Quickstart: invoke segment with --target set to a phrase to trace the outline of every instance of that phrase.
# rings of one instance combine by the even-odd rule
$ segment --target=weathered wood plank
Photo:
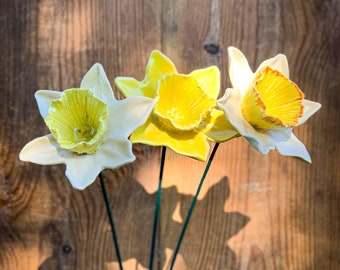
[[[205,183],[179,254],[177,269],[340,269],[340,182],[337,165],[339,161],[339,118],[340,56],[339,52],[340,2],[311,0],[305,1],[243,0],[177,1],[100,1],[78,0],[64,1],[42,0],[37,1],[5,0],[0,2],[1,60],[0,90],[2,95],[0,141],[0,269],[118,269],[103,200],[98,182],[83,191],[73,190],[64,175],[64,166],[41,166],[20,162],[17,157],[20,150],[29,140],[48,132],[39,114],[33,95],[37,89],[63,89],[78,86],[83,75],[94,62],[101,62],[112,82],[115,76],[132,76],[142,80],[146,62],[152,49],[159,49],[172,59],[180,73],[188,73],[195,69],[216,65],[221,69],[222,90],[230,86],[227,70],[226,48],[231,45],[238,47],[245,53],[254,70],[263,60],[283,51],[288,57],[291,77],[306,94],[306,98],[321,102],[324,107],[303,126],[296,129],[295,133],[306,145],[312,156],[313,164],[271,153],[263,157],[240,138],[221,145]],[[137,146],[138,161],[114,173],[105,171],[124,262],[125,269],[143,269],[148,268],[154,203],[158,177],[159,149]],[[161,269],[169,259],[176,243],[181,226],[205,164],[167,151],[158,242],[157,269]]]
[[[3,26],[4,37],[1,42],[4,49],[2,67],[5,73],[1,77],[4,106],[1,110],[2,119],[1,140],[2,151],[1,160],[1,242],[1,269],[103,269],[113,261],[116,260],[103,200],[98,183],[83,192],[72,190],[64,175],[63,165],[44,167],[18,162],[18,154],[21,147],[30,140],[47,132],[36,106],[33,94],[38,89],[62,89],[78,86],[83,75],[92,64],[97,61],[102,63],[111,79],[119,73],[137,75],[130,71],[143,70],[147,55],[153,48],[157,48],[160,38],[160,29],[157,22],[157,2],[146,5],[123,2],[103,1],[99,2],[85,1],[3,1],[1,11],[7,24]],[[134,243],[138,242],[138,238],[151,233],[151,227],[144,222],[139,235],[135,233],[137,239],[131,236],[131,230],[135,227],[124,229],[127,223],[139,216],[137,212],[127,211],[127,216],[122,215],[122,221],[118,223],[118,233],[131,244],[123,246],[124,259],[137,258],[146,265],[139,255],[144,253]],[[109,177],[110,189],[119,191],[124,178],[131,179],[132,166],[123,169],[119,176]],[[128,198],[138,201],[130,203],[133,207],[140,205],[147,207],[146,199],[137,192]],[[120,208],[113,207],[116,215],[126,210],[126,199]],[[152,216],[152,206],[145,210],[148,216]],[[149,204],[153,204],[153,196],[148,196]],[[129,44],[135,44],[133,51]],[[140,186],[135,184],[134,190]],[[113,199],[113,205],[118,205]]]
[[[239,234],[228,242],[239,260],[241,269],[312,269],[336,267],[340,262],[333,255],[339,250],[330,239],[339,238],[338,216],[334,211],[339,200],[337,194],[339,189],[338,174],[335,167],[331,168],[337,158],[338,152],[338,112],[328,114],[324,111],[304,126],[296,130],[297,135],[304,141],[311,152],[314,160],[312,166],[297,160],[284,158],[272,153],[267,157],[262,157],[252,149],[234,142],[228,142],[224,151],[231,153],[222,160],[226,162],[221,173],[227,175],[231,186],[230,197],[226,204],[226,211],[236,210],[250,218],[250,222]],[[339,60],[335,47],[339,41],[335,33],[327,29],[334,23],[339,24],[339,2],[311,2],[241,1],[224,1],[220,3],[222,16],[220,42],[235,45],[245,52],[254,68],[263,60],[282,51],[286,53],[290,63],[292,77],[305,92],[308,99],[323,101],[322,95],[329,96],[330,92],[337,93],[338,80]],[[187,183],[187,179],[198,179],[202,168],[197,171],[197,166],[191,161],[186,161],[181,157],[174,157],[169,175],[170,185],[183,186],[186,192],[195,192],[195,184]],[[193,262],[187,266],[191,269],[219,269],[223,255],[217,255],[207,267],[201,259],[203,254],[195,253],[190,255]],[[326,135],[324,128],[337,130],[337,132],[327,135],[331,142],[327,147],[331,147],[326,159],[333,158],[327,164],[323,162],[322,137]],[[190,33],[190,37],[199,37],[201,33],[194,27],[202,21],[206,21],[207,12],[204,8],[198,23],[182,25],[184,33]],[[200,46],[204,41],[203,37],[196,42],[196,50],[189,49],[176,57],[180,63],[193,50],[198,55],[205,53]],[[174,175],[175,166],[186,163],[186,184],[174,184],[180,178],[183,172]],[[339,104],[338,94],[328,107],[322,109],[333,111]],[[194,38],[177,40],[185,48]],[[226,75],[226,63],[218,62],[218,54],[214,63],[220,63]],[[321,172],[323,166],[328,167],[328,172]],[[224,87],[228,86],[228,81],[223,77]],[[332,254],[330,258],[326,259],[325,254]],[[200,31],[204,32],[204,27],[197,27]],[[188,243],[192,243],[194,239],[188,238]],[[203,241],[201,245],[208,245],[207,241]],[[333,119],[326,119],[324,113]],[[214,182],[213,176],[207,182]],[[313,205],[319,199],[322,203]],[[193,63],[199,59],[205,59],[196,57]],[[330,81],[323,79],[330,76]],[[200,63],[194,67],[205,65]],[[206,227],[213,227],[212,223]],[[323,246],[322,251],[317,248]]]

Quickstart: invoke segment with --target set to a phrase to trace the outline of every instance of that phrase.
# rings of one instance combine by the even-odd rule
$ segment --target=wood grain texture
[[[60,90],[78,86],[83,75],[94,62],[102,63],[111,81],[117,76],[132,76],[142,80],[150,51],[159,49],[173,60],[179,72],[186,73],[215,64],[221,69],[222,89],[229,88],[227,46],[235,46],[243,50],[253,70],[264,60],[280,53],[286,54],[290,65],[290,77],[300,86],[307,98],[322,103],[322,109],[305,124],[294,131],[297,137],[303,141],[311,154],[313,164],[307,164],[297,159],[281,156],[274,152],[264,157],[240,138],[230,141],[220,146],[205,183],[180,251],[176,269],[212,270],[219,269],[302,269],[340,269],[340,185],[339,168],[340,10],[340,2],[336,0],[289,0],[285,1],[267,0],[212,0],[208,1],[184,0],[119,1],[113,0],[92,1],[88,0],[1,0],[0,5],[0,87],[2,103],[0,109],[0,269],[10,270],[89,269],[118,269],[99,181],[83,191],[73,190],[64,174],[64,165],[42,166],[19,161],[18,153],[27,142],[48,132],[39,114],[33,93],[40,88]],[[155,197],[159,165],[159,149],[139,145],[135,147],[138,161],[115,172],[103,171],[109,190],[125,269],[146,269],[148,265]],[[205,164],[167,151],[164,175],[161,219],[157,244],[156,269],[165,268],[176,243],[181,226],[203,170]]]

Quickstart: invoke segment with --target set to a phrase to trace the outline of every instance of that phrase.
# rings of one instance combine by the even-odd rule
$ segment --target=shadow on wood
[[[227,244],[228,239],[234,235],[245,226],[250,219],[240,213],[226,213],[222,210],[229,195],[229,186],[227,178],[222,178],[220,182],[211,188],[204,199],[198,202],[195,209],[180,251],[187,265],[192,269],[195,264],[206,265],[205,269],[209,269],[210,263],[213,259],[215,266],[219,264],[221,269],[236,269],[238,264],[232,251]],[[153,209],[156,194],[148,194],[138,182],[131,178],[122,180],[118,188],[111,189],[114,215],[117,222],[117,231],[120,238],[121,253],[124,261],[131,259],[136,259],[137,263],[146,268],[149,263]],[[175,187],[164,189],[163,194],[164,201],[171,197],[172,205],[163,205],[162,211],[161,226],[169,232],[167,238],[159,240],[160,261],[156,260],[162,270],[167,259],[165,249],[174,249],[182,224],[173,220],[171,216],[166,215],[174,212],[177,204],[180,203],[180,215],[185,216],[193,197],[185,195],[178,194]],[[39,270],[56,269],[62,269],[63,261],[74,253],[79,254],[88,254],[91,265],[91,252],[87,247],[77,243],[62,245],[61,240],[63,232],[63,223],[56,220],[46,225],[42,234],[46,235],[45,239],[53,244],[53,253],[40,265]],[[108,250],[112,251],[112,247],[103,251],[102,259],[107,263],[117,261],[113,253],[109,254]],[[108,228],[96,235],[100,238],[111,239],[111,232]],[[79,222],[71,224],[72,230],[77,230]],[[92,269],[86,267],[82,269]]]

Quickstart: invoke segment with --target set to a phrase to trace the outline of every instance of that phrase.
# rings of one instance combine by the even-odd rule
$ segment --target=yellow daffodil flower
[[[142,143],[155,146],[165,145],[178,153],[184,155],[203,161],[207,159],[210,148],[208,140],[216,142],[225,141],[239,134],[226,120],[223,111],[216,109],[216,102],[220,89],[220,76],[219,69],[214,66],[207,68],[194,71],[188,75],[178,74],[174,65],[168,58],[158,51],[153,51],[149,59],[144,80],[138,82],[136,79],[127,77],[116,77],[115,82],[117,87],[125,97],[136,96],[145,96],[155,99],[155,105],[152,112],[144,125],[139,128],[131,135],[130,140],[134,143]]]
[[[23,161],[28,161],[39,164],[48,165],[62,163],[66,164],[66,175],[75,189],[83,189],[92,183],[101,171],[106,168],[114,169],[134,161],[135,157],[132,151],[132,145],[128,138],[130,134],[145,122],[154,105],[154,100],[146,97],[133,97],[120,101],[116,100],[109,82],[101,65],[96,63],[85,75],[79,89],[68,89],[62,92],[47,90],[38,90],[35,95],[40,112],[52,134],[37,138],[27,144],[20,153],[19,158]]]
[[[233,89],[227,89],[225,95],[217,103],[220,109],[224,111],[226,116],[230,123],[252,145],[263,154],[267,154],[271,150],[275,149],[282,155],[299,157],[311,163],[309,154],[302,142],[299,141],[292,132],[293,127],[297,126],[303,123],[317,111],[322,106],[318,103],[304,99],[304,95],[295,83],[289,79],[289,71],[287,59],[284,55],[280,54],[275,57],[262,62],[255,73],[252,72],[245,56],[237,48],[231,47],[228,49],[229,61],[229,73]]]

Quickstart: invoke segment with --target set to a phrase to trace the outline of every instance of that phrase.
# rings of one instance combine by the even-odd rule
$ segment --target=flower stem
[[[207,163],[201,179],[197,189],[194,197],[189,208],[188,212],[181,231],[175,250],[173,254],[170,266],[170,270],[172,270],[182,241],[187,227],[192,213],[194,209],[197,199],[198,196],[209,169],[218,147],[220,143],[216,143],[214,147]]]
[[[120,252],[117,234],[115,228],[113,216],[112,211],[110,206],[110,202],[108,196],[106,186],[101,172],[99,175],[103,194],[107,211],[111,227],[112,234],[115,247],[116,251],[116,255],[118,260],[120,270],[123,270],[122,261],[121,257]]]
[[[162,183],[164,164],[165,163],[166,147],[162,145],[161,154],[161,158],[159,176],[158,188],[156,196],[155,208],[154,217],[153,231],[152,236],[151,250],[150,255],[150,259],[149,270],[152,270],[153,268],[154,255],[156,239],[158,222],[159,216],[160,205],[162,192]]]

